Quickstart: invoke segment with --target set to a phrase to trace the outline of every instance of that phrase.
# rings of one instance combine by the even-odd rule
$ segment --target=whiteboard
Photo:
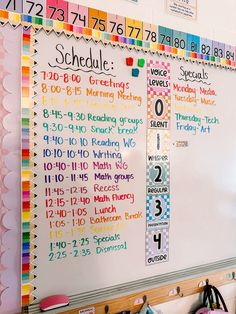
[[[37,227],[34,232],[38,236],[34,241],[37,247],[34,251],[36,258],[33,264],[37,265],[33,284],[36,288],[36,296],[40,299],[52,294],[65,293],[72,295],[115,286],[151,277],[236,257],[234,244],[236,240],[235,221],[236,187],[236,161],[234,97],[234,87],[235,73],[214,67],[146,54],[83,40],[69,39],[63,34],[59,37],[53,32],[48,35],[42,31],[35,35],[37,53],[33,59],[38,64],[34,67],[36,84],[33,90],[38,94],[35,98],[36,104],[32,109],[35,135],[32,139],[31,150],[35,154],[33,171],[37,176],[33,179],[37,186],[34,190],[36,208],[34,212],[37,216],[33,222]],[[166,95],[161,96],[171,117],[168,121],[169,130],[164,123],[153,133],[162,135],[169,132],[166,167],[168,192],[170,196],[169,216],[163,224],[166,237],[163,253],[168,258],[148,266],[147,239],[147,219],[146,215],[148,171],[147,140],[151,132],[147,130],[149,123],[147,116],[148,91],[147,66],[151,61],[153,67],[158,64],[170,77],[166,87],[171,89],[171,100],[169,104]],[[71,206],[64,219],[63,211],[74,196],[71,191],[73,181],[74,193],[84,194],[91,202],[83,205],[75,203],[85,213],[76,218]],[[97,67],[92,67],[85,57],[99,60]],[[113,194],[126,195],[121,199],[111,200]],[[109,152],[100,158],[93,150]],[[139,68],[139,77],[132,76],[132,69]],[[137,66],[138,59],[145,59],[145,66]],[[132,67],[126,64],[128,58],[134,58]],[[89,156],[83,155],[80,150],[89,150]],[[114,217],[105,223],[101,217]],[[121,162],[123,169],[119,169],[115,162]],[[69,138],[77,138],[75,146]],[[85,229],[79,224],[85,219]],[[120,89],[127,95],[121,97]],[[59,142],[58,137],[63,137],[63,143]],[[158,230],[164,229],[159,222]],[[95,222],[98,216],[103,221]],[[66,242],[64,251],[61,242]],[[113,248],[103,250],[108,246]]]

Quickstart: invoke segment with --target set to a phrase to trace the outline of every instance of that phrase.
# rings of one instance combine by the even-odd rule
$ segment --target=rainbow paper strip
[[[30,299],[31,287],[29,283],[30,281],[30,245],[30,223],[31,219],[30,204],[31,177],[30,166],[30,122],[29,109],[31,101],[30,95],[31,95],[30,89],[31,63],[30,55],[31,47],[31,35],[30,29],[23,32],[22,49],[22,85],[21,89],[22,95],[22,119],[21,117],[22,125],[22,159],[21,170],[22,186],[21,184],[22,192],[22,286],[21,290],[22,302],[22,306],[26,306],[30,303]]]
[[[224,58],[220,58],[207,55],[197,52],[193,52],[173,47],[173,42],[171,46],[158,43],[154,43],[149,41],[145,41],[140,39],[131,38],[105,32],[98,30],[71,24],[59,21],[46,18],[29,16],[30,15],[16,13],[0,10],[0,19],[5,22],[8,21],[12,24],[15,25],[22,23],[23,25],[32,26],[35,28],[53,29],[57,31],[62,31],[74,33],[76,35],[84,35],[92,38],[95,40],[115,43],[119,43],[123,45],[132,46],[138,48],[143,47],[145,51],[145,49],[149,49],[152,51],[161,52],[163,51],[169,54],[176,55],[180,57],[184,57],[206,61],[218,63],[224,66],[231,66],[235,67],[235,60],[225,60]],[[203,42],[205,41],[212,42],[206,39],[202,39],[198,36],[190,34],[186,34],[186,38],[196,38]],[[173,33],[172,29],[168,29],[169,33]],[[159,29],[163,29],[163,27],[159,27]],[[173,31],[176,33],[179,33],[177,31]],[[86,8],[89,10],[91,8]]]
[[[151,44],[155,43],[161,46],[162,51],[183,57],[184,53],[178,54],[179,48],[184,49],[187,54],[188,58],[196,59],[219,63],[225,66],[235,66],[236,58],[235,47],[211,40],[187,33],[182,32],[161,26],[151,25],[147,26],[147,24],[140,21],[117,15],[112,14],[84,6],[79,7],[68,1],[46,0],[42,6],[43,10],[43,17],[39,17],[29,16],[27,12],[31,12],[37,14],[35,10],[25,8],[22,4],[22,0],[18,0],[15,6],[7,6],[11,10],[15,9],[15,12],[6,11],[6,6],[1,5],[0,16],[0,20],[4,23],[9,21],[14,26],[25,23],[29,26],[40,27],[72,32],[76,34],[82,34],[87,36],[91,36],[96,40],[103,40],[125,44],[129,46],[142,47],[150,49],[153,51],[160,51],[157,49],[153,49]],[[52,2],[54,7],[64,11],[64,22],[58,18],[58,14],[53,14],[54,20],[48,18],[52,15],[48,10],[48,4]],[[120,32],[123,28],[122,34],[125,34],[125,37],[118,35],[117,30],[112,34],[108,33],[112,30],[109,26],[109,21],[116,19],[118,25],[121,25]],[[109,32],[106,34],[99,30],[98,27],[91,22],[91,16],[95,18],[99,18],[103,17],[104,25],[104,32]],[[127,25],[135,27],[141,30],[138,36],[127,31]],[[78,10],[78,14],[85,17],[84,22],[71,16],[71,10],[74,11]],[[152,35],[147,37],[144,30],[148,28]],[[214,52],[216,48],[216,58],[206,54]],[[154,38],[158,38],[158,41],[153,42],[153,33],[155,34]],[[224,58],[218,58],[220,50]],[[228,57],[227,61],[224,60],[228,52]],[[206,55],[202,54],[205,50]],[[163,40],[163,35],[165,36]]]

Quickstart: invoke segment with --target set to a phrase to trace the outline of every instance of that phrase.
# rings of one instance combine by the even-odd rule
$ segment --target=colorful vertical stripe
[[[64,21],[59,13],[55,14],[48,11],[48,2],[45,8],[40,0],[40,8],[42,5],[42,14],[37,16],[37,10],[35,10],[35,6],[30,9],[25,5],[20,9],[19,8],[14,12],[6,11],[4,5],[0,5],[0,21],[4,23],[9,22],[14,26],[21,24],[25,26],[32,26],[36,28],[43,28],[49,30],[63,31],[73,33],[77,36],[84,36],[99,40],[138,48],[142,47],[151,51],[164,52],[184,58],[197,59],[204,62],[217,63],[223,66],[229,67],[236,67],[236,48],[228,45],[207,39],[191,34],[182,32],[161,26],[149,25],[149,29],[147,29],[147,24],[136,20],[104,12],[65,1],[59,3],[52,0],[47,0],[53,2],[55,7],[64,11]],[[94,23],[94,20],[102,18],[103,17],[102,27],[99,23]],[[76,14],[70,12],[77,12],[81,18],[76,17]]]
[[[30,121],[29,112],[31,101],[31,86],[30,82],[31,64],[31,60],[30,56],[31,52],[31,30],[29,29],[23,32],[22,50],[22,85],[21,89],[22,99],[22,114],[21,118],[22,126],[22,162],[21,169],[22,187],[21,185],[22,193],[22,295],[22,306],[27,306],[30,302],[30,294],[31,290],[30,282],[31,278],[30,271],[31,238],[30,227],[31,218],[30,203],[31,177],[30,166]]]

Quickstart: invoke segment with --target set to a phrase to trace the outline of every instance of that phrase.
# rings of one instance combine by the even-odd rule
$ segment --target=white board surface
[[[34,149],[37,154],[35,172],[37,172],[35,198],[37,217],[35,221],[37,226],[36,253],[37,277],[34,281],[39,299],[52,294],[63,293],[71,295],[114,286],[149,277],[217,261],[236,256],[235,246],[236,238],[235,224],[236,218],[235,208],[236,202],[236,147],[234,137],[236,130],[234,97],[235,73],[212,67],[174,60],[113,47],[67,38],[63,35],[58,38],[53,32],[49,35],[41,32],[34,37],[38,40],[35,60],[39,64],[34,68],[38,73],[36,78],[37,104],[35,108],[37,125],[34,130],[37,134],[34,140],[37,144]],[[60,172],[51,159],[55,148],[52,136],[60,136],[60,131],[55,129],[53,123],[60,124],[60,118],[55,120],[48,96],[43,95],[42,84],[47,84],[47,90],[53,85],[61,85],[64,90],[63,98],[67,91],[67,83],[57,83],[48,76],[43,80],[44,71],[59,73],[61,82],[66,72],[71,78],[76,72],[69,69],[72,65],[65,67],[65,60],[71,61],[71,55],[66,57],[65,53],[72,53],[72,46],[79,56],[93,56],[107,61],[105,74],[77,71],[81,77],[80,88],[85,91],[91,76],[98,79],[129,83],[126,91],[131,97],[130,101],[118,99],[117,92],[120,88],[103,86],[98,82],[96,88],[103,92],[114,92],[114,96],[85,96],[82,102],[66,104],[61,96],[52,109],[61,111],[64,128],[61,136],[67,139],[67,144],[57,145],[63,152],[63,156],[58,158],[57,162],[70,162],[66,151],[73,149],[69,145],[69,137],[75,137],[76,132],[71,125],[75,125],[77,108],[86,116],[86,123],[78,122],[87,128],[82,137],[89,141],[88,149],[94,158],[81,158],[77,155],[76,161],[89,162],[88,170],[80,173],[88,173],[88,180],[77,179],[85,183],[88,197],[93,201],[87,206],[86,233],[79,232],[72,240],[67,227],[60,228],[64,233],[63,240],[70,246],[81,238],[90,238],[90,254],[81,257],[81,241],[78,249],[80,256],[56,259],[56,240],[50,241],[50,232],[56,232],[56,220],[67,223],[67,219],[55,219],[47,219],[50,208],[45,209],[45,175],[51,175],[52,182]],[[170,63],[171,93],[170,148],[170,211],[169,260],[155,265],[146,266],[145,259],[146,205],[146,156],[147,134],[147,72],[146,65],[148,60]],[[89,225],[89,217],[95,217],[94,209],[102,207],[100,203],[94,203],[94,184],[114,186],[119,185],[119,194],[131,194],[131,199],[122,201],[107,202],[101,203],[114,209],[115,215],[122,216],[121,222]],[[92,142],[95,137],[99,140],[105,139],[119,142],[117,152],[113,146],[112,151],[122,155],[120,160],[128,165],[128,169],[122,171],[114,168],[115,161],[104,159],[98,161],[112,162],[112,170],[108,171],[112,177],[100,178],[95,180],[94,157]],[[114,243],[122,246],[107,253],[98,253],[95,241],[100,236],[104,237],[113,237]],[[88,114],[116,117],[116,122],[96,122],[96,127],[107,127],[109,134],[93,133],[93,122],[88,119]],[[135,63],[133,67],[137,68],[137,60],[143,57],[146,61],[145,66],[139,68],[140,72],[139,77],[131,77],[132,68],[126,65],[126,57],[132,57]],[[67,195],[71,186],[66,180],[58,185]],[[53,162],[53,170],[43,171],[45,162]],[[129,129],[130,135],[120,136],[119,127]],[[120,179],[118,183],[113,182],[117,173],[131,176]],[[50,149],[50,157],[42,158],[45,149]],[[44,108],[49,108],[49,117],[44,116]],[[196,93],[186,92],[187,88],[195,89]],[[126,148],[124,144],[129,138],[130,148]],[[111,225],[111,230],[100,229]],[[196,103],[190,101],[190,97],[196,98]],[[67,249],[67,255],[76,251]],[[201,122],[187,121],[194,118]],[[122,126],[124,116],[127,122]],[[70,177],[72,171],[65,171]],[[52,211],[56,207],[53,200]],[[127,215],[137,215],[129,219]],[[53,258],[48,255],[54,251]],[[181,92],[180,88],[185,88],[185,92]],[[43,105],[42,96],[46,97]],[[48,144],[45,135],[49,136]],[[73,93],[77,93],[73,86]],[[50,229],[50,220],[53,225]],[[112,238],[107,243],[112,243]],[[71,194],[66,200],[70,200]]]

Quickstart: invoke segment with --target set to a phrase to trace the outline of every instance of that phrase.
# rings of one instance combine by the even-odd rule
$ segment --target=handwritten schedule
[[[35,194],[36,213],[39,238],[45,245],[38,245],[40,264],[40,270],[47,266],[52,272],[61,271],[70,265],[72,270],[58,279],[58,284],[63,276],[67,279],[74,276],[77,268],[81,268],[85,280],[89,264],[95,265],[97,259],[110,263],[116,258],[125,266],[127,256],[131,257],[138,243],[145,243],[145,236],[141,233],[137,237],[134,231],[145,226],[145,184],[146,172],[145,167],[146,153],[144,149],[146,140],[146,101],[145,70],[140,69],[140,77],[133,77],[131,69],[126,63],[125,53],[114,48],[104,49],[99,45],[89,44],[83,41],[69,40],[64,36],[58,38],[54,33],[50,38],[50,45],[46,39],[47,35],[42,32],[36,35],[37,45],[35,86],[34,127],[35,136],[33,140],[36,144],[34,148]],[[91,271],[96,277],[97,269],[93,267]],[[134,237],[129,237],[133,229]]]

